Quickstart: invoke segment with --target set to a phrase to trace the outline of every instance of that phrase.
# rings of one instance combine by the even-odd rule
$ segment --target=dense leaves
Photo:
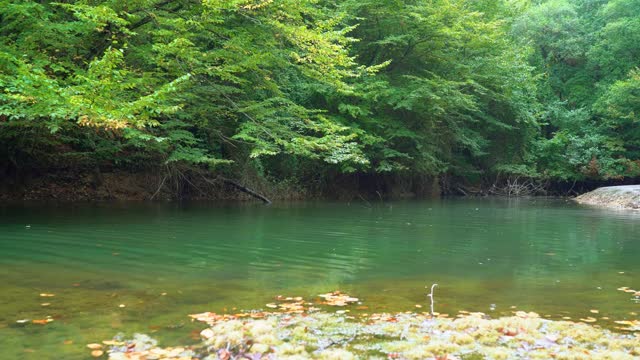
[[[379,176],[458,178],[477,183],[503,175],[556,180],[610,179],[639,175],[640,133],[638,126],[640,76],[637,68],[640,50],[640,3],[636,0],[523,1],[505,0],[360,0],[232,0],[162,0],[49,2],[0,0],[0,163],[20,167],[124,167],[134,169],[176,166],[187,169],[245,172],[248,167],[257,174],[276,180],[330,180],[342,172]]]
[[[636,40],[640,30],[640,2],[624,0],[583,0],[577,1],[551,0],[530,8],[518,20],[514,26],[515,37],[530,44],[536,49],[530,60],[544,76],[539,83],[539,101],[543,108],[539,121],[543,127],[541,137],[536,143],[536,156],[530,162],[535,172],[554,179],[575,180],[595,179],[600,180],[636,177],[640,174],[638,146],[639,137],[637,120],[635,120],[637,73],[639,44]]]

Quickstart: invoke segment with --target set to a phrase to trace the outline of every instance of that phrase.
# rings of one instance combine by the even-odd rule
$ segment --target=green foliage
[[[346,1],[344,7],[349,13],[355,13],[359,25],[353,34],[362,40],[354,47],[361,61],[368,65],[386,65],[375,78],[364,83],[362,87],[369,110],[361,111],[340,103],[340,108],[349,110],[348,115],[362,121],[362,129],[385,140],[384,144],[375,144],[370,152],[378,171],[410,171],[414,173],[430,175],[451,172],[464,176],[471,172],[490,170],[496,163],[519,160],[523,154],[519,145],[535,126],[533,115],[535,93],[534,82],[524,56],[527,52],[527,48],[518,46],[506,36],[508,14],[497,12],[486,14],[472,8],[507,10],[503,2],[441,1]],[[502,151],[505,146],[515,150],[509,154]],[[341,101],[353,102],[349,97]]]
[[[620,142],[621,149],[620,153],[620,157],[628,160],[628,172],[622,172],[626,175],[633,175],[637,176],[640,172],[640,71],[636,69],[631,71],[626,79],[618,81],[611,85],[603,96],[598,101],[594,106],[596,111],[601,115],[602,120],[606,127],[605,131]]]
[[[543,76],[539,83],[538,99],[544,110],[538,116],[543,127],[540,139],[535,142],[536,157],[529,161],[529,166],[541,175],[552,179],[571,180],[593,179],[598,180],[639,176],[638,168],[640,135],[634,116],[636,106],[634,96],[637,79],[637,73],[631,69],[638,66],[640,2],[629,0],[582,0],[578,1],[550,0],[533,6],[523,14],[513,27],[513,34],[522,41],[533,44],[536,51],[531,60]]]
[[[554,0],[533,2],[526,0],[338,0],[211,0],[200,2],[185,0],[83,1],[54,3],[0,0],[0,157],[2,161],[39,166],[59,164],[66,166],[158,166],[170,164],[192,167],[228,166],[238,172],[247,167],[273,179],[327,176],[350,172],[420,176],[451,175],[475,180],[503,173],[564,180],[617,178],[637,175],[640,146],[638,123],[640,8],[639,0]]]

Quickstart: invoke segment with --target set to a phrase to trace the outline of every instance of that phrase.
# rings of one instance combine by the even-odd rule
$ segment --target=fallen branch
[[[269,199],[253,190],[249,188],[244,186],[233,180],[218,176],[216,179],[235,188],[252,196],[262,201],[267,205],[269,205],[272,203]],[[203,176],[203,179],[210,184],[214,184],[214,181],[210,180]]]

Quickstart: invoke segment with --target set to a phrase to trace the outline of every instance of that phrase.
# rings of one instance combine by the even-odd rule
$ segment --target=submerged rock
[[[621,186],[603,187],[579,196],[575,199],[578,203],[622,209],[640,209],[640,185],[629,185],[627,186]]]
[[[187,347],[158,348],[152,339],[139,334],[125,346],[114,346],[107,352],[112,360],[137,359],[372,359],[550,359],[638,359],[640,355],[640,337],[632,331],[616,333],[587,324],[543,319],[536,314],[520,311],[511,317],[490,319],[481,313],[462,314],[455,318],[433,317],[426,313],[373,314],[350,318],[333,313],[316,312],[307,314],[269,314],[260,319],[219,317],[214,321],[206,321],[209,327],[202,332],[202,343]]]

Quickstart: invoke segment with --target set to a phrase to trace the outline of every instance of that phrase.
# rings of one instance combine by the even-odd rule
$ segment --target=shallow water
[[[338,288],[360,298],[370,311],[416,311],[416,303],[428,308],[425,287],[437,282],[435,311],[454,315],[458,310],[481,311],[498,317],[522,309],[555,318],[595,316],[601,326],[614,327],[613,320],[637,319],[640,305],[618,287],[640,288],[640,212],[602,210],[578,205],[562,200],[451,200],[424,202],[370,203],[320,203],[215,205],[201,203],[179,204],[117,203],[80,204],[25,204],[0,206],[0,359],[88,358],[85,344],[111,338],[118,333],[146,332],[168,345],[189,343],[203,325],[191,323],[185,314],[204,311],[229,312],[262,307],[278,294],[309,297]],[[47,325],[16,325],[18,319],[43,319],[49,315],[56,320]],[[46,299],[38,295],[42,293],[56,294]]]

